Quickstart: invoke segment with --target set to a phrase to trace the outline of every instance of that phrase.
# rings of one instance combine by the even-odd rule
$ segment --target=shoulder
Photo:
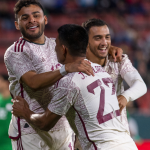
[[[50,46],[55,47],[56,45],[56,41],[55,43],[56,38],[50,38],[46,37],[45,36],[46,40]]]
[[[19,40],[15,42],[13,42],[15,43],[11,45],[6,51],[4,57],[8,57],[13,54],[14,55],[20,55],[22,53],[26,53],[27,55],[31,55],[31,53],[33,48],[32,44],[33,46],[33,44],[27,41],[22,38],[19,38]]]
[[[123,56],[124,56],[120,64],[120,73],[122,76],[123,78],[124,76],[127,72],[133,72],[137,71],[134,66],[133,66],[131,61],[130,60],[127,55],[124,54]]]
[[[64,88],[68,89],[76,87],[75,86],[75,84],[73,82],[73,78],[74,78],[76,73],[70,73],[68,74],[55,83],[55,88]]]
[[[130,60],[129,59],[129,58],[127,54],[122,54],[122,61]]]
[[[101,65],[95,63],[91,63],[91,65],[93,69],[94,73],[106,72],[104,69]]]
[[[56,38],[51,38],[53,37],[49,38],[46,37],[50,42],[55,43]]]
[[[55,57],[56,61],[57,59],[56,52],[55,51],[56,41],[55,43],[55,38],[47,38],[46,36],[46,44],[45,42],[46,46],[47,50],[48,49],[51,56],[51,57]]]
[[[9,47],[8,47],[6,51],[5,50],[4,58],[8,56],[11,52],[15,52],[14,51],[15,44],[13,44]]]
[[[122,60],[119,64],[121,65],[121,67],[128,65],[132,66],[131,60],[129,59],[128,55],[124,54],[122,56]]]
[[[19,40],[15,42],[6,50],[5,54],[7,55],[7,53],[9,53],[12,52],[10,53],[16,52],[17,53],[24,52],[29,49],[29,45],[28,42],[21,38]]]
[[[15,42],[9,47],[7,49],[5,52],[4,57],[5,61],[8,57],[10,57],[11,54],[15,52],[16,52],[17,46],[20,40],[19,40]]]
[[[121,68],[125,65],[128,64],[132,65],[132,64],[127,54],[122,54],[122,58],[121,62],[114,62],[110,60],[112,59],[108,59],[108,61],[106,65],[107,67],[109,64],[110,67],[114,68],[118,69],[116,68]]]

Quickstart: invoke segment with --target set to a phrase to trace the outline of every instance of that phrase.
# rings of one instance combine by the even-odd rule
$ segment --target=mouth
[[[107,52],[108,48],[106,47],[104,48],[99,48],[98,50],[103,53]]]
[[[32,30],[35,30],[40,26],[31,26],[26,29]]]

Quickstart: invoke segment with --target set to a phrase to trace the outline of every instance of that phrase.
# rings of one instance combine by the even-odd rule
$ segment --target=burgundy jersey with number
[[[128,132],[122,123],[121,120],[118,101],[116,96],[115,87],[112,80],[111,76],[107,73],[104,70],[101,66],[97,64],[91,63],[95,74],[95,76],[88,76],[83,73],[71,73],[67,75],[55,84],[55,88],[52,99],[48,107],[50,111],[59,115],[66,115],[69,122],[76,134],[79,138],[81,145],[83,149],[92,150],[96,150],[101,148],[101,143],[107,141],[116,140],[120,138],[124,132]]]

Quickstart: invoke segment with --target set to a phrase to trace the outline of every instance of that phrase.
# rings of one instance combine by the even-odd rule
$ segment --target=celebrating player
[[[61,117],[65,114],[72,128],[78,137],[80,141],[83,150],[137,150],[136,146],[125,127],[124,126],[121,121],[120,112],[118,101],[116,95],[115,88],[112,79],[108,73],[99,65],[95,63],[91,63],[95,74],[95,76],[88,76],[85,74],[80,72],[72,73],[68,74],[57,82],[55,86],[54,90],[52,94],[52,99],[45,112],[41,114],[36,114],[30,110],[28,105],[26,101],[22,98],[18,96],[16,100],[12,100],[14,104],[12,113],[17,116],[25,118],[28,122],[37,127],[43,130],[49,131],[57,122]],[[71,63],[86,56],[86,50],[88,42],[88,35],[85,29],[80,26],[67,24],[60,27],[58,30],[59,35],[56,39],[56,45],[55,49],[57,54],[58,60],[61,64]]]
[[[11,46],[6,51],[4,60],[8,71],[10,84],[10,91],[12,96],[16,96],[20,95],[26,99],[29,105],[31,110],[37,113],[44,111],[50,101],[52,92],[54,87],[52,85],[66,74],[69,72],[80,71],[84,72],[89,75],[93,74],[93,70],[88,62],[82,59],[77,62],[73,63],[69,63],[61,67],[61,64],[58,63],[56,55],[54,50],[55,48],[55,39],[44,36],[44,30],[45,26],[48,22],[44,12],[43,8],[40,3],[35,0],[19,0],[16,4],[14,9],[16,18],[15,25],[17,30],[20,30],[22,37]],[[9,137],[13,139],[12,141],[13,149],[42,149],[40,148],[47,149],[47,147],[54,149],[59,149],[61,146],[61,150],[66,149],[64,150],[71,149],[67,145],[73,145],[74,138],[72,140],[72,131],[65,117],[62,117],[53,129],[48,133],[40,131],[35,128],[30,126],[25,120],[12,116],[12,120],[10,124],[9,131]]]
[[[22,37],[7,49],[4,57],[6,66],[8,71],[10,84],[10,91],[13,97],[20,95],[25,98],[29,105],[31,110],[36,113],[40,113],[44,112],[51,99],[51,93],[53,92],[54,88],[53,84],[62,77],[69,72],[79,71],[83,71],[89,75],[91,75],[93,71],[89,63],[81,59],[76,62],[69,63],[62,67],[58,62],[55,51],[55,39],[44,36],[44,28],[48,21],[44,13],[43,8],[40,3],[35,0],[19,0],[16,4],[14,9],[16,18],[15,25],[17,30],[20,30]],[[48,132],[44,132],[37,129],[28,124],[25,120],[13,116],[9,128],[9,136],[12,140],[13,150],[26,150],[49,149],[53,150],[57,149],[66,150],[70,150],[70,147],[74,145],[74,134],[66,118],[63,116],[59,121],[54,128],[53,128]]]
[[[87,33],[88,31],[89,41],[86,56],[91,62],[96,63],[102,66],[105,71],[111,76],[115,85],[115,87],[117,94],[119,103],[120,111],[122,111],[121,116],[121,120],[124,125],[129,132],[128,122],[127,119],[126,108],[127,102],[132,101],[140,97],[146,93],[147,89],[147,88],[143,80],[138,72],[132,65],[127,55],[123,54],[121,62],[116,63],[110,60],[112,58],[108,57],[108,52],[111,45],[111,36],[107,24],[103,21],[99,19],[90,19],[85,22],[81,25],[86,29]],[[125,91],[124,92],[123,80],[127,81],[125,82],[131,87]]]

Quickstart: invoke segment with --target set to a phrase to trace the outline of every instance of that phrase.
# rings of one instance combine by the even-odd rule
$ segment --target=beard
[[[94,48],[91,47],[89,43],[89,48],[92,53],[98,58],[103,59],[107,57],[108,53],[108,51],[106,55],[107,56],[102,56],[97,53],[95,49],[94,51]]]
[[[34,40],[39,38],[43,33],[45,29],[45,22],[39,26],[41,27],[38,33],[34,34],[35,33],[31,34],[28,34],[23,27],[19,26],[20,28],[20,30],[24,38],[26,38],[30,40]]]

